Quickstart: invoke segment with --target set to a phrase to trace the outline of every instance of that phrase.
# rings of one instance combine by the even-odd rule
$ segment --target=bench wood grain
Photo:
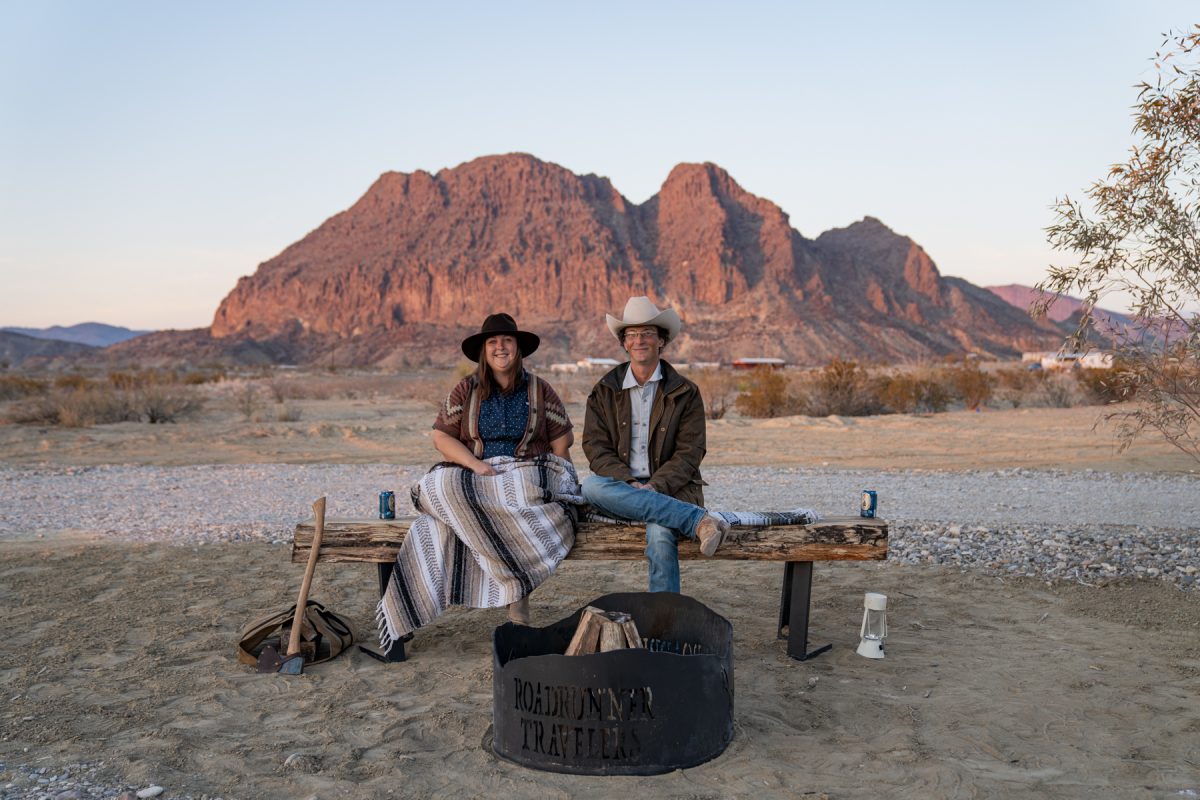
[[[831,517],[809,525],[784,525],[756,528],[735,526],[732,536],[711,559],[718,560],[775,561],[794,562],[842,560],[885,560],[888,552],[888,524],[885,520],[856,517]],[[326,518],[319,561],[391,563],[407,533],[412,517],[393,520]],[[575,543],[567,558],[585,560],[640,560],[644,558],[645,526],[601,523],[580,523]],[[296,563],[307,562],[314,530],[311,518],[296,525],[291,560]],[[701,559],[698,543],[693,540],[680,540],[679,559]]]

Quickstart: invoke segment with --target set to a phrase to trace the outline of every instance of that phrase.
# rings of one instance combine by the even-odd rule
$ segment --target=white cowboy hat
[[[646,295],[630,298],[625,307],[621,318],[606,314],[606,322],[611,332],[620,340],[624,329],[628,327],[651,325],[667,330],[666,341],[671,341],[679,333],[682,323],[676,312],[672,309],[659,310]]]

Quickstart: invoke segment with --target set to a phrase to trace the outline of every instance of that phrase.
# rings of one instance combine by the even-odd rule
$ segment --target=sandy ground
[[[8,622],[0,652],[0,762],[57,765],[100,758],[115,784],[166,786],[164,797],[606,797],[624,794],[670,797],[1200,797],[1200,597],[1154,581],[1120,581],[1097,587],[992,578],[940,568],[881,564],[817,565],[811,639],[835,648],[810,662],[792,661],[775,635],[781,564],[684,564],[683,589],[731,620],[735,630],[736,708],[734,741],[722,756],[700,767],[656,777],[602,779],[537,772],[500,761],[482,747],[491,716],[490,631],[504,619],[500,612],[457,609],[417,635],[405,664],[383,665],[355,651],[297,677],[258,674],[235,659],[237,630],[255,616],[289,606],[301,576],[286,547],[257,544],[174,546],[107,542],[85,534],[64,532],[0,542],[0,601]],[[1097,408],[869,418],[717,422],[710,427],[710,463],[954,470],[1016,467],[1164,472],[1194,471],[1195,463],[1150,440],[1118,454],[1107,431],[1093,429]],[[130,463],[158,465],[264,462],[428,463],[430,403],[417,400],[328,400],[303,403],[298,422],[248,421],[214,403],[200,421],[171,426],[119,425],[74,431],[0,426],[0,461],[8,465]],[[644,588],[643,565],[568,561],[533,597],[534,624],[554,622],[600,594]],[[313,595],[350,619],[368,642],[376,593],[374,565],[321,565]],[[888,659],[877,663],[854,655],[864,590],[891,596]]]
[[[780,565],[686,564],[684,588],[732,621],[735,630],[736,736],[724,755],[700,767],[656,777],[600,778],[539,773],[501,761],[481,747],[491,715],[490,629],[503,620],[499,611],[455,611],[418,635],[404,664],[383,665],[356,651],[297,677],[257,674],[233,659],[238,626],[265,610],[286,607],[300,569],[287,564],[285,548],[261,545],[180,547],[102,544],[64,540],[49,547],[10,543],[0,570],[0,602],[10,611],[0,678],[6,700],[0,753],[10,763],[36,754],[54,764],[103,757],[114,772],[135,783],[158,783],[174,794],[234,797],[614,796],[625,792],[667,797],[767,796],[892,797],[1173,797],[1200,786],[1200,607],[1192,596],[1151,583],[1118,583],[1099,589],[980,577],[932,568],[822,564],[817,571],[812,638],[835,649],[807,663],[790,660],[774,637]],[[534,623],[549,624],[602,593],[642,588],[640,565],[568,563],[533,595]],[[372,565],[344,565],[317,573],[316,597],[345,615],[367,636],[374,601]],[[869,588],[891,596],[889,658],[878,663],[855,655],[861,593]]]

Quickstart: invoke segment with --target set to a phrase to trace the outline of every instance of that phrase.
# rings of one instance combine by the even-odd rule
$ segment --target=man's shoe
[[[700,550],[704,556],[713,556],[724,540],[730,529],[730,525],[723,519],[713,514],[706,514],[697,525],[695,532],[700,545]]]
[[[527,596],[507,606],[507,614],[509,621],[519,625],[528,625],[530,620],[529,609],[529,601]]]

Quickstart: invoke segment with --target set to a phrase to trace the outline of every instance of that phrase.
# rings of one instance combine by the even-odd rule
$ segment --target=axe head
[[[304,653],[297,653],[287,657],[283,656],[271,646],[267,645],[260,654],[257,661],[257,672],[262,673],[274,673],[292,675],[299,675],[303,673]]]

